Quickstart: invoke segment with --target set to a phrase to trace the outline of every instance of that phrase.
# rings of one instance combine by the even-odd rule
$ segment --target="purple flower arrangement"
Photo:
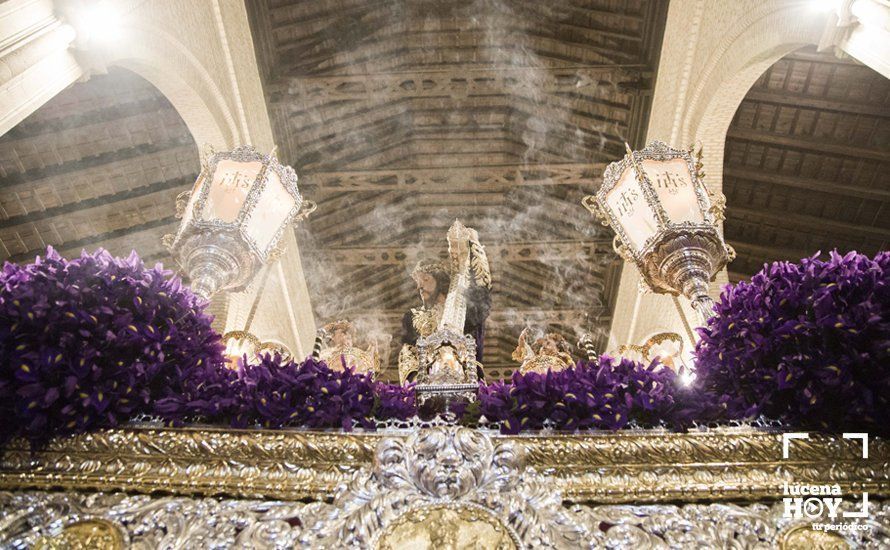
[[[367,375],[353,373],[352,369],[332,370],[325,363],[309,358],[300,363],[282,362],[278,356],[264,355],[257,364],[241,364],[237,370],[218,367],[214,369],[195,368],[193,377],[186,376],[181,385],[157,402],[153,412],[173,425],[180,425],[190,421],[227,425],[239,428],[258,426],[273,428],[296,426],[350,430],[355,426],[373,430],[378,420],[406,420],[418,415],[412,387],[375,382]],[[469,405],[459,404],[451,409],[459,412],[461,423],[475,425],[483,414],[488,421],[498,421],[505,434],[550,426],[559,430],[620,429],[632,420],[639,425],[655,425],[671,416],[676,408],[673,396],[677,382],[674,372],[656,363],[647,366],[625,359],[618,360],[604,356],[596,363],[581,362],[573,369],[560,372],[515,374],[512,381],[480,385],[478,401]]]
[[[391,385],[374,381],[369,375],[357,374],[351,369],[333,370],[311,357],[300,363],[290,361],[282,362],[280,356],[265,354],[258,363],[241,363],[237,370],[220,366],[196,370],[184,379],[182,385],[157,402],[153,412],[175,426],[191,420],[229,425],[240,428],[258,425],[269,428],[296,426],[350,430],[356,425],[373,429],[376,420],[406,419],[416,415],[412,388]]]
[[[115,426],[146,410],[159,391],[184,373],[222,361],[220,337],[211,329],[211,318],[203,312],[204,304],[160,266],[148,270],[135,254],[121,260],[102,250],[68,261],[49,248],[45,257],[26,265],[5,263],[0,276],[0,414],[5,419],[0,426],[0,443],[14,436],[24,436],[36,442],[60,434],[81,432],[98,427]]]
[[[236,369],[226,368],[220,338],[213,330],[203,302],[159,266],[148,270],[135,254],[120,260],[101,250],[69,261],[49,249],[46,257],[27,265],[4,264],[0,279],[0,412],[6,420],[0,427],[0,443],[21,435],[38,444],[56,436],[116,426],[142,414],[161,418],[175,426],[197,421],[241,428],[302,426],[319,429],[374,428],[380,420],[406,420],[418,415],[413,388],[382,383],[348,369],[336,371],[311,358],[299,363],[268,355]],[[797,428],[838,429],[853,427],[887,434],[890,417],[890,251],[870,259],[860,254],[832,255],[827,262],[810,257],[797,264],[777,261],[745,283],[726,287],[696,349],[698,378],[693,388],[681,388],[674,372],[656,363],[648,365],[604,356],[560,372],[514,374],[511,381],[480,384],[478,401],[453,407],[463,424],[476,425],[483,416],[507,433],[548,428],[567,431],[665,425],[683,429],[694,421],[713,422],[767,416]]]
[[[853,251],[843,256],[833,251],[826,262],[813,256],[798,263],[776,262],[767,266],[749,281],[726,287],[716,307],[716,314],[700,332],[701,338],[697,346],[697,389],[715,400],[720,395],[727,418],[750,418],[763,415],[796,427],[835,430],[853,427],[887,435],[890,424],[890,252],[880,252],[873,259]]]
[[[464,422],[475,423],[477,413],[490,421],[500,421],[502,432],[509,433],[539,429],[549,426],[557,430],[620,429],[632,421],[641,426],[651,426],[672,418],[675,407],[674,395],[678,387],[676,373],[654,361],[648,366],[624,358],[616,359],[602,355],[597,362],[580,362],[573,368],[558,372],[514,374],[510,383],[498,382],[480,386],[478,406],[469,406],[464,415]]]

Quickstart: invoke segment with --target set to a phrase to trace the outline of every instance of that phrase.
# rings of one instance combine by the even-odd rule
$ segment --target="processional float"
[[[783,460],[783,436],[775,430],[736,428],[670,433],[660,430],[508,435],[453,425],[447,418],[386,428],[383,433],[282,430],[231,430],[194,426],[179,429],[148,425],[132,425],[52,442],[47,452],[35,452],[22,440],[7,446],[0,471],[0,490],[0,547],[123,549],[133,542],[147,547],[504,548],[605,548],[720,547],[841,548],[870,542],[862,532],[842,534],[811,529],[811,521],[790,518],[780,498],[783,485],[795,480],[835,485],[845,495],[871,491],[873,508],[867,520],[879,545],[890,539],[890,504],[873,500],[890,494],[890,444],[872,440],[868,455],[860,458],[846,440],[818,433],[796,443],[794,460]],[[602,190],[583,204],[616,230],[615,249],[638,266],[651,290],[689,297],[702,320],[711,314],[707,284],[732,256],[717,228],[723,201],[712,205],[690,154],[656,142],[607,168]],[[206,166],[183,210],[183,224],[170,244],[201,295],[244,287],[260,264],[274,260],[276,244],[287,224],[311,210],[297,193],[293,171],[248,147],[214,156]],[[450,280],[444,302],[420,309],[418,339],[401,348],[399,370],[413,384],[419,402],[474,400],[480,379],[476,340],[465,331],[470,287],[492,287],[487,258],[476,233],[456,220],[447,233]],[[380,373],[376,349],[357,346],[353,325],[344,320],[324,326],[314,353],[331,364]],[[523,372],[547,372],[572,365],[565,340],[553,333],[534,340],[524,330],[514,356]],[[673,337],[652,337],[640,351],[647,355],[677,344]],[[255,226],[262,205],[271,207],[271,227]],[[590,338],[581,339],[589,359],[595,355]],[[839,511],[855,512],[845,499]]]

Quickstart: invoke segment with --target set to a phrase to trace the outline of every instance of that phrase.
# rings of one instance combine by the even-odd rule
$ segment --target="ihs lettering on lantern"
[[[689,183],[687,179],[684,178],[682,174],[665,171],[664,172],[656,173],[654,176],[653,186],[659,189],[664,189],[671,194],[675,194],[679,193],[681,187],[688,187]]]
[[[248,189],[253,182],[256,176],[256,173],[243,173],[238,171],[224,173],[220,176],[219,185],[226,190],[244,189]]]
[[[636,204],[640,198],[639,189],[625,189],[620,192],[616,206],[617,211],[620,216],[626,216],[633,215]]]

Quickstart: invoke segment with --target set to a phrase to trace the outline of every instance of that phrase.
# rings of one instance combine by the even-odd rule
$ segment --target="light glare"
[[[104,43],[108,43],[116,41],[121,37],[121,26],[120,15],[111,4],[102,2],[91,6],[83,12],[82,21],[82,29],[85,35],[85,39],[90,42]]]
[[[839,9],[841,2],[838,0],[811,0],[811,8],[815,11],[825,13],[832,11],[836,11]]]

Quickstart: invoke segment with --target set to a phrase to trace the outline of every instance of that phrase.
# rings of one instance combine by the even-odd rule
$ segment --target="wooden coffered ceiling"
[[[175,195],[192,187],[199,170],[198,150],[190,132],[170,102],[149,82],[124,69],[111,69],[108,74],[93,76],[90,80],[73,84],[0,138],[0,261],[30,261],[51,246],[67,257],[77,256],[83,248],[91,251],[101,246],[116,255],[126,255],[135,248],[149,265],[159,261],[170,267],[175,266],[161,242],[162,235],[175,231],[179,221],[174,218]]]
[[[478,230],[491,260],[494,281],[493,310],[487,326],[485,363],[491,377],[505,376],[514,366],[509,357],[523,326],[555,329],[576,341],[579,331],[592,331],[604,347],[612,313],[618,270],[609,232],[598,226],[580,205],[582,196],[593,191],[606,164],[622,156],[625,140],[638,145],[647,117],[667,2],[631,0],[501,1],[303,1],[259,0],[248,5],[281,157],[297,169],[305,196],[319,203],[318,211],[296,230],[318,323],[346,316],[359,321],[365,330],[394,334],[392,352],[397,351],[402,314],[419,303],[409,273],[418,257],[444,253],[446,231],[455,217]]]
[[[728,206],[724,233],[739,255],[729,268],[731,281],[745,278],[760,270],[765,262],[780,259],[796,260],[820,250],[824,253],[836,248],[841,252],[856,250],[870,255],[890,247],[890,80],[852,59],[839,59],[829,52],[818,53],[812,46],[786,56],[771,67],[748,92],[731,123],[726,140],[723,184]]]
[[[579,330],[594,332],[603,347],[614,308],[618,263],[611,249],[611,236],[580,207],[580,197],[593,191],[606,164],[621,157],[625,140],[638,147],[646,124],[667,2],[626,0],[498,1],[312,1],[255,0],[247,3],[281,157],[298,170],[304,195],[320,204],[317,212],[296,230],[318,323],[346,316],[359,322],[362,332],[393,334],[396,351],[402,314],[418,302],[408,273],[418,258],[444,252],[444,233],[455,217],[477,229],[491,259],[495,288],[484,359],[491,377],[505,376],[514,365],[508,357],[523,326],[556,329],[574,341]],[[756,83],[739,108],[727,136],[723,184],[728,201],[726,235],[740,256],[730,267],[732,280],[748,276],[775,258],[796,259],[820,249],[855,249],[872,254],[890,242],[890,81],[858,63],[808,48],[781,59]],[[131,72],[114,69],[68,88],[0,139],[0,260],[26,261],[52,245],[68,256],[101,246],[121,255],[135,248],[148,261],[173,265],[159,241],[175,228],[174,197],[193,183],[199,168],[197,147],[178,114],[158,90]]]

